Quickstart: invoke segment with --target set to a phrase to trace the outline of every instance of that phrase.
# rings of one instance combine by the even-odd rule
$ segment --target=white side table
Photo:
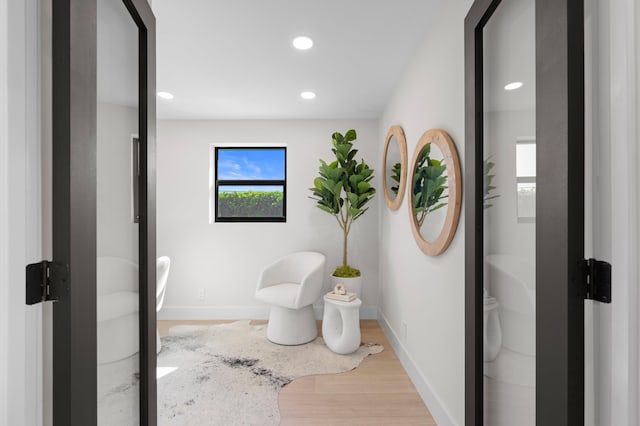
[[[341,354],[348,354],[354,352],[359,348],[361,341],[359,318],[359,308],[363,302],[358,298],[350,302],[346,302],[330,299],[324,295],[324,311],[322,327],[322,332],[325,343],[332,351]]]

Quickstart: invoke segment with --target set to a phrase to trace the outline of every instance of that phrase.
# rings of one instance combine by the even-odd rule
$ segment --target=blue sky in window
[[[258,192],[283,192],[283,186],[276,186],[254,185],[250,185],[234,186],[226,185],[219,187],[219,192],[223,193],[230,192],[245,192],[249,191]]]
[[[284,159],[285,155],[283,149],[236,149],[222,148],[218,150],[217,168],[218,166],[218,180],[284,180],[285,173],[284,166]]]

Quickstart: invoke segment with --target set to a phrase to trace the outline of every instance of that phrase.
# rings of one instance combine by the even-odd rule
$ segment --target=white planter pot
[[[356,293],[357,297],[361,297],[362,276],[358,277],[350,278],[336,277],[330,274],[330,280],[331,286],[330,290],[333,290],[338,283],[342,283],[346,288],[348,292]]]

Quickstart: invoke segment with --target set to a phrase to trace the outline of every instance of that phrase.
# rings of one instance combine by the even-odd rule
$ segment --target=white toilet
[[[491,362],[497,357],[502,345],[502,333],[497,309],[499,305],[495,298],[489,296],[486,289],[484,289],[483,294],[483,352],[484,362]]]

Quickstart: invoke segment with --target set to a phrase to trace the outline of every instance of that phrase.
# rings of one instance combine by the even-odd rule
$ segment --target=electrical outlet
[[[205,298],[205,289],[202,288],[198,290],[197,295],[197,300],[203,301]]]
[[[407,337],[407,325],[406,321],[403,321],[402,324],[402,339],[406,341]]]

